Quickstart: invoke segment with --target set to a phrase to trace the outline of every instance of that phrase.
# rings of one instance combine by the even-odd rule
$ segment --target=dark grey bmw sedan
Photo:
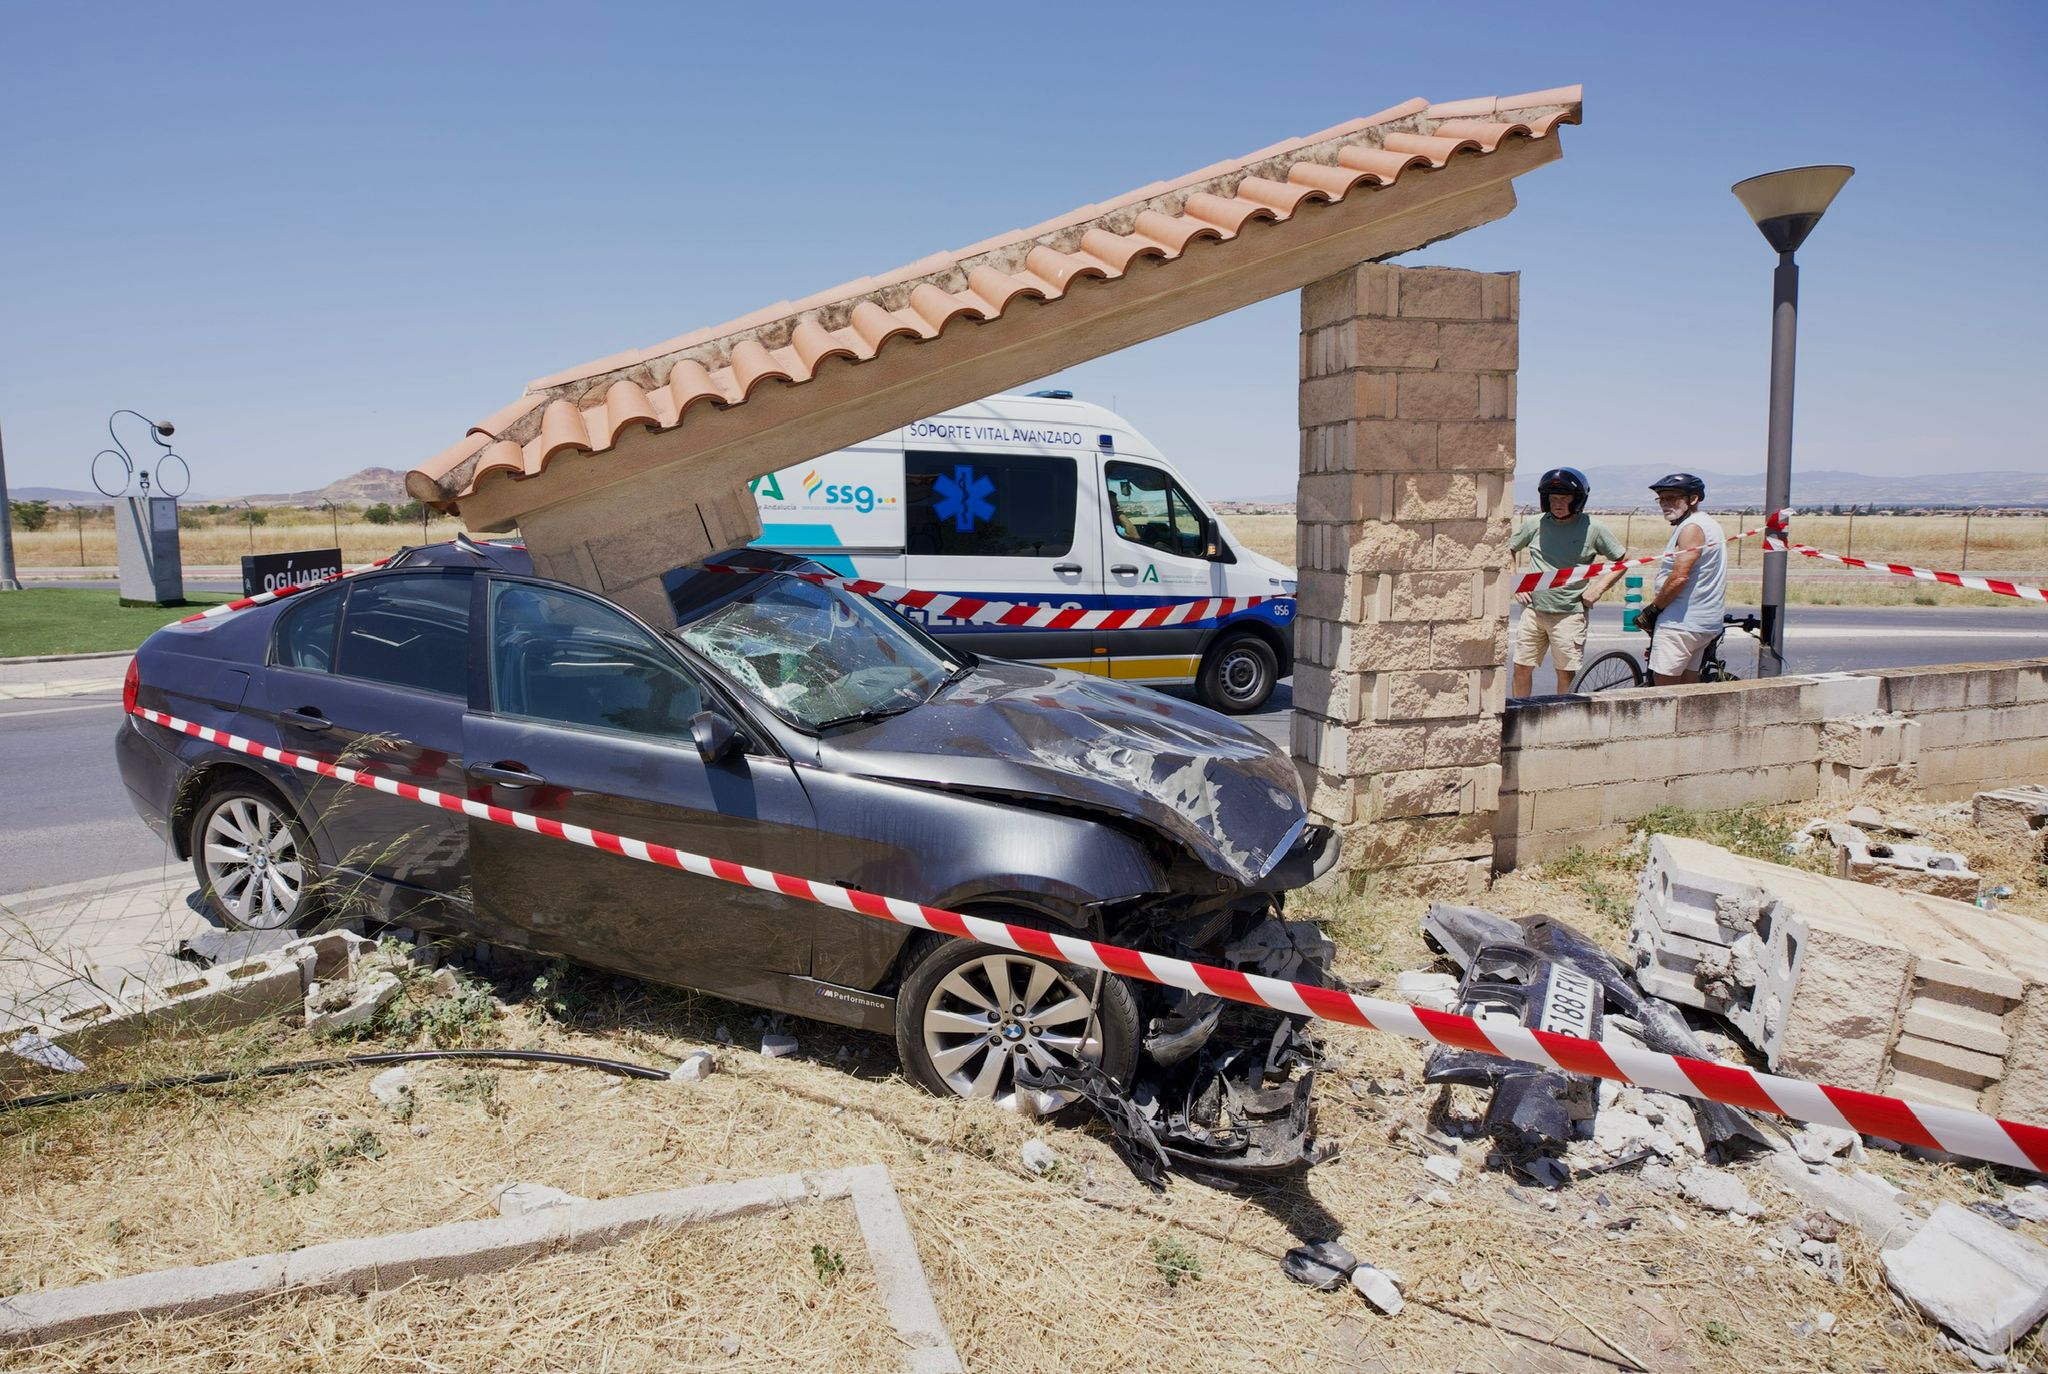
[[[714,561],[748,571],[676,570],[665,579],[673,620],[651,625],[593,593],[533,575],[523,549],[464,541],[409,551],[387,567],[233,614],[158,631],[138,650],[129,686],[130,705],[519,812],[855,889],[1306,982],[1326,979],[1330,948],[1309,925],[1282,919],[1283,896],[1335,862],[1336,837],[1309,823],[1293,764],[1262,737],[1218,713],[1141,688],[949,650],[882,603],[788,575],[812,566],[785,555],[739,550]],[[894,1034],[906,1074],[931,1090],[1044,1109],[1085,1098],[1169,1159],[1215,1169],[1278,1168],[1312,1157],[1306,1100],[1313,1049],[1292,1019],[663,868],[302,772],[128,715],[116,740],[120,771],[140,814],[195,866],[207,905],[227,925],[270,929],[356,915],[459,933],[809,1017]]]

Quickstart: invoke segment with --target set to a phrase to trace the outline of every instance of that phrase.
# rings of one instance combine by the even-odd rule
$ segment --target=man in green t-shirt
[[[1587,581],[1515,595],[1523,609],[1514,645],[1510,696],[1530,696],[1534,670],[1548,651],[1555,669],[1558,693],[1568,692],[1582,662],[1588,629],[1588,611],[1621,574],[1617,570]],[[1573,468],[1557,468],[1544,473],[1537,486],[1541,515],[1528,517],[1511,536],[1510,553],[1529,549],[1532,571],[1547,572],[1588,563],[1617,560],[1625,556],[1624,546],[1608,527],[1583,513],[1591,489],[1584,474]]]

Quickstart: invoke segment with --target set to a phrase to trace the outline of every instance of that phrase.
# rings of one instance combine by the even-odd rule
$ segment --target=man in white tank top
[[[1651,484],[1663,516],[1675,529],[1659,561],[1654,595],[1639,619],[1655,626],[1648,666],[1657,684],[1698,682],[1703,652],[1724,627],[1726,567],[1724,535],[1719,523],[1700,511],[1706,491],[1702,479],[1689,473],[1674,473]]]

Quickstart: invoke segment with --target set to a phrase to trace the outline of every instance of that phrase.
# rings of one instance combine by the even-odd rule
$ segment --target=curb
[[[915,1374],[956,1374],[962,1367],[930,1292],[929,1284],[886,1166],[868,1165],[830,1171],[776,1176],[551,1207],[521,1216],[459,1222],[422,1230],[313,1245],[297,1250],[142,1274],[0,1300],[0,1345],[22,1345],[83,1335],[142,1319],[171,1320],[225,1310],[293,1293],[336,1292],[357,1294],[496,1271],[548,1255],[603,1248],[651,1227],[673,1228],[781,1211],[806,1203],[850,1200],[868,1246],[882,1302],[903,1348],[903,1368]]]
[[[12,684],[0,684],[0,701],[28,701],[67,697],[104,692],[120,692],[124,686],[122,677],[68,679]]]

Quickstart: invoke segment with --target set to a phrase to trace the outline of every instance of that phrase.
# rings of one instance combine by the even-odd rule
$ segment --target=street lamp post
[[[1793,257],[1855,169],[1838,164],[1788,169],[1745,179],[1731,188],[1779,258],[1774,275],[1765,510],[1771,513],[1789,506],[1798,284],[1798,267]],[[1762,623],[1758,672],[1763,677],[1783,673],[1784,606],[1787,552],[1776,549],[1765,554],[1762,578]]]
[[[4,443],[0,443],[0,592],[23,590],[17,578],[11,534],[12,517],[5,476],[4,453]]]

